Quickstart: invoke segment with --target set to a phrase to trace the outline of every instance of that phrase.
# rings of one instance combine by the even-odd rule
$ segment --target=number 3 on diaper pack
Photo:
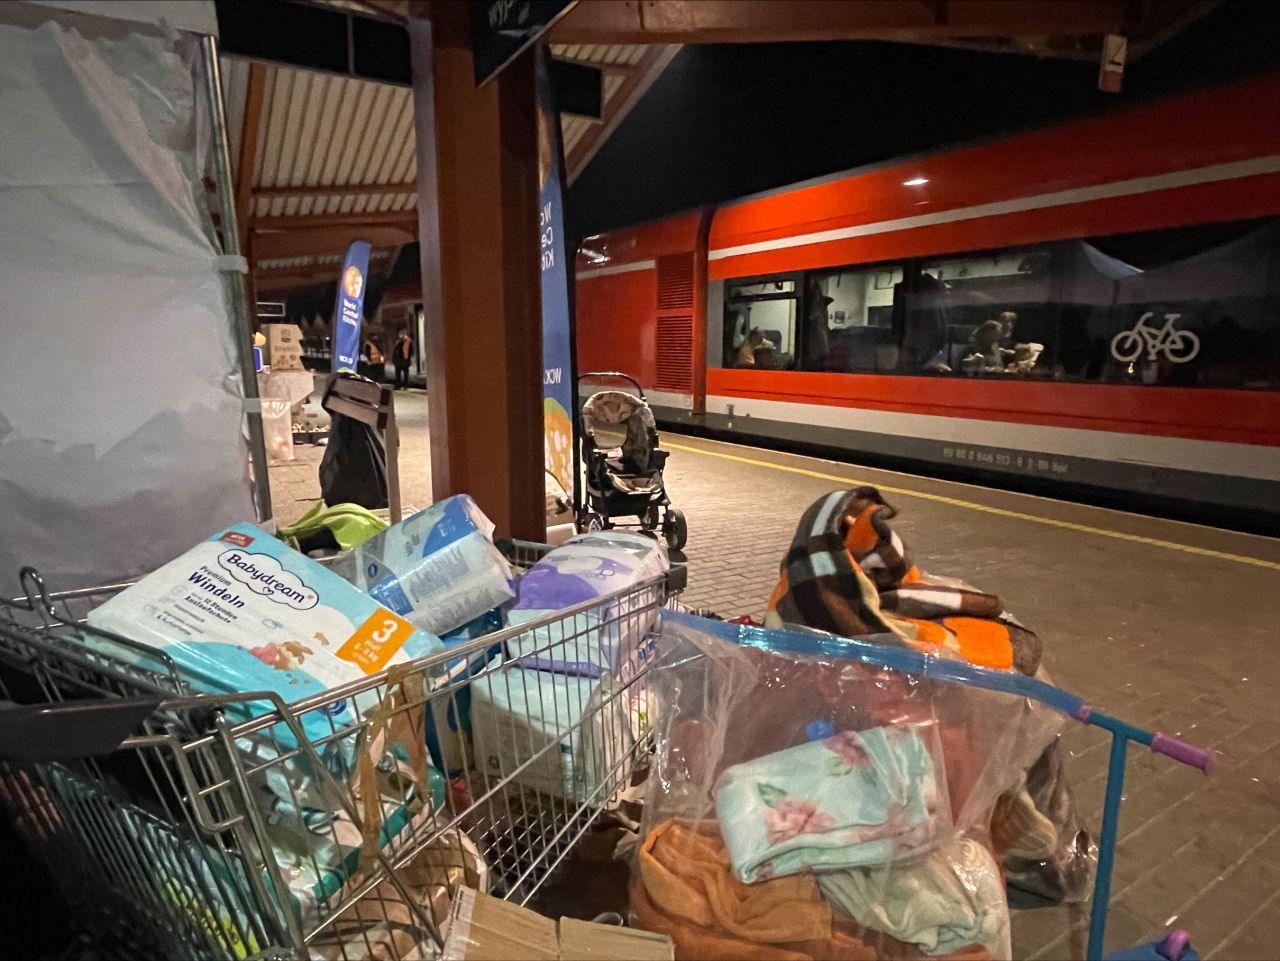
[[[416,629],[411,623],[388,610],[382,609],[372,614],[351,636],[336,653],[337,657],[356,665],[368,675],[381,671]]]

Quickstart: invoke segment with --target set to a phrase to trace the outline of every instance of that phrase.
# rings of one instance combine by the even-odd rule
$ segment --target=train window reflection
[[[726,282],[724,366],[829,372],[1046,379],[1110,383],[1274,389],[1280,386],[1280,219],[1272,218],[1048,243],[885,264],[852,265]]]
[[[807,370],[841,372],[879,373],[895,371],[899,363],[900,345],[893,323],[895,298],[900,292],[904,274],[903,265],[886,264],[865,268],[845,268],[833,271],[811,272],[806,290],[805,320],[802,336],[803,367]]]

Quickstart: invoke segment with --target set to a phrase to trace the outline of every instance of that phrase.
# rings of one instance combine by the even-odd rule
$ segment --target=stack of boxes
[[[302,359],[302,332],[296,324],[273,323],[263,325],[262,330],[266,338],[266,362],[273,371],[288,370],[304,370]]]

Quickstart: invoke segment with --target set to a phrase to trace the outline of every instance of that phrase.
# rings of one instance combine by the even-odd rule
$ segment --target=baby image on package
[[[90,612],[90,625],[156,647],[174,660],[188,684],[198,693],[274,692],[289,704],[382,670],[395,663],[422,657],[442,647],[440,640],[382,606],[343,579],[247,522],[221,531]],[[313,712],[302,719],[308,734],[328,732],[331,721]],[[342,726],[352,719],[348,706],[327,709],[334,725]]]

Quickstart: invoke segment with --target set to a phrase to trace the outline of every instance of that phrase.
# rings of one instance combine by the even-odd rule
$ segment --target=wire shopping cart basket
[[[683,569],[516,627],[494,632],[291,704],[273,693],[200,694],[163,652],[84,624],[87,612],[128,584],[49,594],[34,569],[22,571],[23,598],[0,604],[0,798],[36,858],[48,864],[79,924],[127,956],[244,959],[259,957],[343,959],[428,957],[439,950],[452,892],[465,885],[525,904],[601,815],[618,805],[650,746],[647,662],[663,606],[675,604]],[[623,653],[617,670],[590,674],[555,674],[521,667],[527,657],[565,661],[576,643],[605,640]],[[530,568],[548,547],[510,541],[502,547],[518,572]]]

